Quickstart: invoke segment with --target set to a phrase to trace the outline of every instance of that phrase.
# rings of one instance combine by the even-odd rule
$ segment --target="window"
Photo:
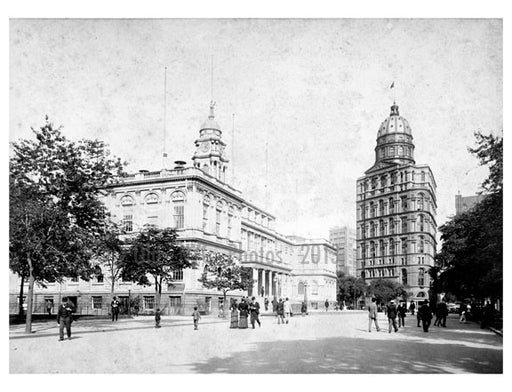
[[[372,222],[370,222],[370,236],[373,237],[375,236],[375,224]]]
[[[173,271],[173,280],[176,281],[183,281],[183,269],[178,269],[180,270]]]
[[[180,229],[184,228],[184,200],[173,200],[173,212],[174,226],[176,229]]]
[[[424,286],[425,284],[425,272],[423,268],[420,268],[418,272],[418,285],[420,286]]]
[[[370,243],[370,249],[371,257],[375,257],[376,255],[375,243],[372,240]]]
[[[71,278],[71,282],[78,282],[79,281],[77,276]]]
[[[402,211],[407,211],[407,196],[402,196],[401,199],[401,205]]]
[[[102,309],[102,296],[92,296],[92,308],[95,309]]]
[[[375,217],[375,213],[374,204],[373,202],[370,202],[370,215],[372,218]]]
[[[143,303],[144,309],[146,309],[150,310],[154,309],[154,296],[144,296],[143,299]]]
[[[389,198],[389,213],[392,214],[394,213],[394,202],[393,198]]]
[[[424,197],[423,193],[420,193],[419,196],[417,203],[418,203],[417,209],[419,210],[423,210],[424,208]]]
[[[424,217],[423,215],[419,215],[419,231],[424,231]]]
[[[407,240],[406,238],[402,238],[401,243],[402,241],[402,254],[406,254],[407,252]]]
[[[231,238],[232,230],[233,212],[233,211],[230,207],[230,210],[228,214],[228,221],[227,234],[228,238]]]
[[[407,231],[407,219],[406,217],[402,217],[401,220],[401,227],[402,227],[401,231],[402,233],[406,233]]]
[[[383,236],[385,234],[384,225],[384,221],[381,219],[379,222],[379,231],[381,236]]]
[[[385,211],[384,213],[384,202],[383,200],[379,200],[379,213],[381,216],[384,215]]]
[[[384,241],[382,240],[379,241],[380,255],[383,256],[385,255],[385,248]]]
[[[304,287],[304,283],[303,282],[299,282],[298,285],[298,294],[300,295],[304,295],[304,291],[305,291]]]
[[[424,237],[422,236],[420,237],[419,248],[419,253],[424,253],[424,249],[425,245]]]
[[[395,240],[391,239],[389,241],[389,252],[392,257],[395,253],[395,246],[394,241]]]
[[[124,231],[129,233],[133,231],[133,215],[134,201],[132,197],[128,195],[121,198],[122,214],[123,218],[122,220],[122,224]]]
[[[425,172],[423,170],[421,173],[421,182],[425,182],[426,178]]]
[[[221,226],[221,210],[218,204],[216,211],[216,235],[220,236]]]
[[[311,294],[314,295],[318,295],[318,283],[315,281],[313,281],[311,285]]]
[[[100,266],[96,265],[94,268],[94,274],[98,283],[103,283],[104,279],[104,277]]]
[[[389,228],[390,234],[394,234],[395,232],[395,227],[394,222],[392,218],[390,218],[389,221]]]
[[[208,212],[209,204],[207,199],[205,197],[205,200],[203,202],[203,231],[207,231],[208,227]]]

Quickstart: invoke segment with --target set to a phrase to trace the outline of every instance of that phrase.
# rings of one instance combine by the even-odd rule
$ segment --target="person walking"
[[[397,309],[396,304],[394,300],[391,300],[389,305],[387,307],[387,313],[389,329],[388,332],[391,333],[393,327],[395,333],[398,332],[398,328],[396,322],[397,313]]]
[[[161,312],[159,308],[157,308],[155,314],[155,328],[160,328],[161,316]]]
[[[369,332],[371,332],[372,324],[372,320],[375,324],[375,326],[378,333],[380,331],[380,327],[379,327],[377,318],[378,314],[377,310],[376,298],[372,298],[370,303],[368,307],[369,325],[368,330],[369,328]]]
[[[416,308],[414,301],[412,301],[409,307],[409,309],[411,313],[411,315],[414,315],[415,313],[415,306]]]
[[[257,322],[259,326],[260,327],[261,327],[261,323],[259,319],[260,307],[259,303],[256,301],[255,297],[252,297],[251,302],[249,305],[250,318],[251,324],[253,329],[255,329],[255,323]]]
[[[292,311],[290,302],[288,297],[287,296],[283,304],[284,318],[287,325],[289,323],[289,319],[291,316]]]
[[[401,302],[397,309],[398,321],[398,326],[403,328],[404,326],[405,328],[405,319],[407,311],[406,305],[405,302]]]
[[[329,302],[327,298],[325,302],[325,307],[327,313],[329,306]]]
[[[234,329],[237,328],[238,328],[239,321],[238,314],[238,305],[236,299],[233,299],[230,310],[231,310],[231,315],[230,328]]]
[[[307,305],[305,301],[303,301],[301,307],[301,312],[302,316],[305,316],[307,313]]]
[[[111,302],[111,310],[112,322],[117,321],[118,321],[119,310],[120,302],[118,301],[116,296],[114,296],[112,301]]]
[[[466,316],[467,308],[466,304],[462,303],[460,307],[460,314],[459,323],[466,323]]]
[[[245,298],[242,298],[241,302],[238,307],[239,313],[239,328],[242,329],[247,329],[248,327],[248,314],[249,308],[247,303],[246,302]]]
[[[193,318],[194,330],[198,330],[198,324],[201,317],[197,307],[194,307],[194,311],[192,315]]]
[[[284,324],[284,304],[282,298],[280,298],[277,304],[276,309],[277,307],[277,312],[278,324]]]
[[[60,335],[59,341],[64,341],[64,329],[65,327],[68,339],[71,339],[71,331],[72,315],[76,309],[73,304],[67,297],[63,297],[63,303],[59,307],[57,315],[57,323],[59,326],[59,337]]]
[[[432,317],[432,313],[431,309],[429,305],[429,301],[428,300],[424,300],[422,305],[418,311],[418,315],[419,314],[422,321],[423,330],[424,332],[428,332],[429,327],[431,323]]]

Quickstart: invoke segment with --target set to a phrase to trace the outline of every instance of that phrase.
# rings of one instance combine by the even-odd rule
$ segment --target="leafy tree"
[[[128,280],[144,286],[149,286],[154,283],[156,296],[156,303],[159,308],[163,282],[173,282],[174,272],[188,268],[194,268],[196,264],[197,255],[177,242],[178,235],[176,230],[170,228],[160,229],[154,226],[146,225],[142,231],[132,240],[127,241],[128,247],[120,261],[119,266],[122,270],[122,276],[123,280]],[[152,282],[148,278],[152,277]]]
[[[344,301],[347,303],[353,303],[356,309],[356,305],[355,301],[362,296],[363,296],[366,291],[367,287],[363,279],[348,275],[343,272],[338,272],[337,277],[337,298],[339,302]]]
[[[105,185],[115,182],[115,178],[122,173],[122,163],[117,159],[112,158],[104,143],[97,140],[82,140],[78,142],[69,141],[46,119],[45,125],[39,129],[32,129],[36,140],[21,140],[12,144],[10,163],[10,236],[9,240],[10,254],[9,268],[22,278],[22,282],[28,280],[26,332],[31,333],[32,299],[34,283],[42,285],[49,281],[61,281],[66,277],[81,277],[88,280],[92,271],[90,263],[92,245],[104,229],[104,221],[108,214],[99,197],[102,189]]]
[[[408,295],[405,286],[395,281],[383,278],[379,278],[371,281],[368,288],[368,292],[376,298],[378,302],[388,302],[393,299],[398,298],[406,299]]]
[[[95,250],[95,259],[100,270],[95,270],[97,275],[103,275],[103,270],[106,270],[111,283],[111,294],[114,294],[115,286],[115,282],[118,281],[121,276],[122,269],[121,264],[121,259],[123,255],[123,247],[124,243],[121,238],[124,232],[119,225],[112,221],[109,220],[104,231],[100,236],[96,244]]]
[[[489,165],[489,177],[482,183],[482,188],[488,192],[483,200],[470,210],[454,217],[440,228],[441,236],[443,243],[441,250],[436,257],[436,266],[434,271],[437,275],[436,291],[450,292],[460,298],[474,297],[481,300],[490,297],[492,301],[502,297],[503,268],[502,266],[503,256],[503,142],[502,137],[490,135],[486,137],[480,133],[475,133],[477,147],[468,149],[479,158],[481,165]]]
[[[226,306],[226,299],[228,291],[241,290],[248,290],[254,283],[250,269],[242,267],[238,261],[232,256],[210,251],[203,254],[203,259],[205,264],[203,274],[199,280],[205,288],[212,289],[216,289],[223,292],[224,303]]]

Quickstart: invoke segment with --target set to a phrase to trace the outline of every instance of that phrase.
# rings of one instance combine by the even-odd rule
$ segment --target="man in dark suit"
[[[261,323],[259,319],[260,307],[259,303],[255,300],[255,297],[252,297],[251,301],[249,305],[250,319],[253,330],[255,327],[255,323],[257,322],[259,326],[260,327],[261,327]]]
[[[397,313],[397,309],[396,304],[394,300],[392,300],[388,306],[387,309],[387,314],[389,327],[389,331],[387,332],[391,333],[392,329],[393,328],[395,332],[398,332],[398,329],[396,321]]]
[[[428,332],[429,327],[431,323],[432,317],[432,313],[431,309],[429,305],[429,301],[428,300],[424,300],[423,304],[418,311],[419,314],[422,321],[423,330],[424,332]]]
[[[66,328],[67,335],[68,339],[71,339],[71,331],[72,315],[75,310],[73,303],[65,296],[62,303],[59,307],[57,317],[57,322],[59,325],[60,342],[64,340],[64,328]]]
[[[112,323],[115,319],[116,322],[118,319],[120,302],[117,299],[115,295],[111,303],[111,307]]]

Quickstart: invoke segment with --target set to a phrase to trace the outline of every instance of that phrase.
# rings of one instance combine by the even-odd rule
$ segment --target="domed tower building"
[[[212,101],[210,104],[210,113],[207,120],[203,123],[200,129],[200,137],[194,141],[196,150],[192,158],[193,166],[201,169],[206,173],[224,182],[226,181],[226,175],[228,159],[225,156],[225,149],[226,145],[222,139],[222,132],[218,123],[215,121],[214,110],[215,103]]]
[[[391,113],[382,123],[378,131],[374,165],[357,180],[357,274],[368,283],[379,278],[390,279],[405,285],[409,294],[408,301],[418,302],[427,298],[430,284],[429,268],[434,265],[434,257],[436,249],[436,183],[429,165],[415,163],[413,138],[409,122],[400,115],[398,106],[394,103],[391,107]]]

